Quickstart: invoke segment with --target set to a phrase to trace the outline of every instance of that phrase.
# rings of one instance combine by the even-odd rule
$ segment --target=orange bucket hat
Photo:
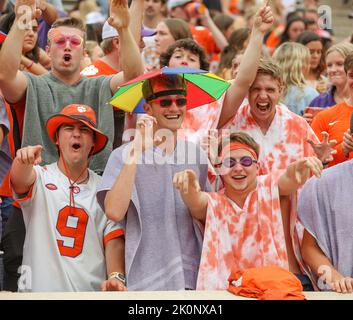
[[[55,145],[56,141],[56,133],[59,127],[63,124],[70,124],[79,121],[86,125],[88,127],[95,132],[95,144],[92,153],[92,155],[99,153],[100,151],[104,149],[108,141],[108,137],[99,130],[97,128],[96,115],[93,109],[87,105],[77,104],[71,104],[64,107],[60,113],[52,116],[48,120],[46,124],[47,131],[49,136],[51,140]]]
[[[306,299],[302,292],[303,292],[303,288],[299,279],[292,273],[287,270],[277,266],[265,266],[267,267],[249,268],[242,272],[235,270],[233,270],[228,280],[229,284],[228,291],[236,295],[263,300],[304,300]]]

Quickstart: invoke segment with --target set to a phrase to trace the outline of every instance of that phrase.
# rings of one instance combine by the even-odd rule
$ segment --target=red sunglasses
[[[162,99],[158,99],[150,100],[150,102],[155,102],[159,103],[159,104],[162,108],[166,108],[171,106],[173,103],[173,102],[178,106],[176,107],[181,107],[179,108],[186,106],[187,102],[187,99],[185,98],[160,98]]]

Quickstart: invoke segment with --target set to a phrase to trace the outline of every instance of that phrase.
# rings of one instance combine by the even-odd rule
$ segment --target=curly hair
[[[168,47],[167,51],[161,54],[160,59],[160,67],[168,66],[171,58],[177,48],[181,48],[187,50],[188,50],[199,57],[200,63],[200,68],[204,70],[209,70],[209,63],[208,63],[204,49],[199,45],[192,39],[188,38],[184,39],[181,39],[175,42],[175,43]]]

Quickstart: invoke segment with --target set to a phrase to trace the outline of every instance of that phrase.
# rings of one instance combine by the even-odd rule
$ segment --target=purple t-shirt
[[[329,108],[330,107],[337,104],[335,100],[334,99],[334,93],[336,89],[334,86],[332,86],[325,92],[320,94],[320,95],[313,99],[309,105],[311,107]]]
[[[11,166],[12,162],[8,142],[6,138],[6,136],[9,131],[9,123],[7,114],[4,102],[2,97],[0,97],[0,126],[2,129],[4,134],[4,138],[2,143],[0,146],[0,185]]]

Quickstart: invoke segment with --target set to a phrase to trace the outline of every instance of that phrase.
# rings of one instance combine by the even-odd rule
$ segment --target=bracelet
[[[113,272],[109,274],[108,279],[108,280],[112,279],[116,279],[123,283],[124,285],[126,284],[126,280],[124,274],[123,274],[119,272]]]
[[[29,66],[25,67],[29,70],[33,65],[35,63],[32,61]]]

